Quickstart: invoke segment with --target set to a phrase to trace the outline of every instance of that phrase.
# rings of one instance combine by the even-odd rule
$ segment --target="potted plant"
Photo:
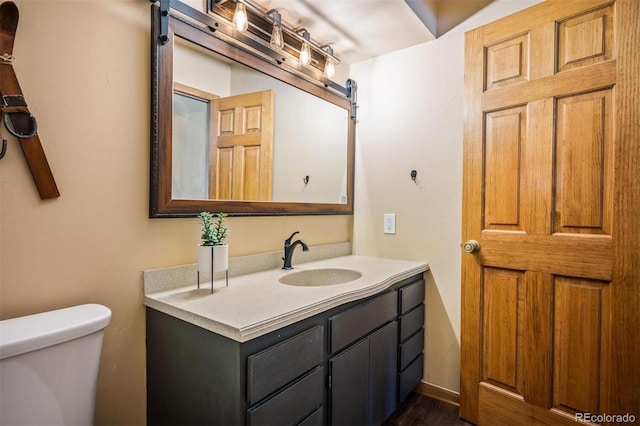
[[[197,216],[201,219],[202,235],[202,244],[198,246],[198,270],[202,272],[218,272],[228,270],[228,246],[225,242],[228,230],[225,224],[225,219],[227,215],[221,212],[215,215],[208,212],[202,212]]]

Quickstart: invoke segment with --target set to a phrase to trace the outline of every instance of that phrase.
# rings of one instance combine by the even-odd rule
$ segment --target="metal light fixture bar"
[[[320,81],[322,77],[320,72],[311,67],[303,67],[296,64],[287,63],[283,53],[274,51],[268,46],[258,41],[252,37],[236,30],[232,22],[229,20],[219,16],[206,14],[188,5],[177,0],[170,0],[172,12],[171,15],[177,19],[180,19],[193,25],[212,35],[227,41],[252,54],[274,62],[281,66],[285,62],[287,67],[315,81]],[[175,15],[174,11],[179,13]],[[184,17],[188,18],[186,21]]]
[[[324,72],[326,67],[326,63],[330,57],[335,67],[335,65],[341,62],[332,52],[324,51],[322,46],[310,39],[307,33],[300,34],[302,28],[293,28],[276,19],[280,15],[276,8],[265,11],[250,0],[210,0],[209,11],[230,21],[234,20],[239,3],[242,4],[243,8],[249,15],[250,24],[246,33],[252,33],[265,40],[264,36],[272,34],[274,30],[275,22],[280,22],[278,26],[280,34],[284,34],[283,39],[287,44],[280,49],[275,49],[285,51],[298,60],[301,56],[300,52],[304,44],[308,45],[311,58],[311,63],[304,65],[318,68]],[[326,80],[330,80],[331,76],[326,75]]]
[[[329,53],[324,50],[322,46],[310,39],[306,39],[304,36],[300,35],[301,28],[292,28],[284,23],[280,22],[282,30],[302,43],[307,42],[310,46],[310,47],[318,52],[323,56],[332,58],[335,64],[339,64],[341,60],[332,54],[334,53]],[[249,0],[236,0],[236,3],[242,3],[255,14],[259,16],[265,17],[266,20],[273,22],[273,18],[268,15],[273,12],[277,12],[277,9],[271,9],[266,11]],[[249,21],[249,25],[255,28],[260,28],[250,20]],[[217,0],[210,0],[215,4]],[[212,11],[215,7],[211,7]]]
[[[269,45],[269,39],[259,38],[263,41],[258,41],[253,37],[236,30],[232,22],[232,15],[226,16],[206,14],[178,0],[150,0],[151,3],[159,3],[160,11],[161,29],[166,28],[167,32],[161,31],[159,37],[160,43],[165,44],[169,41],[168,28],[169,15],[188,23],[211,35],[225,40],[254,55],[275,63],[279,66],[286,65],[287,70],[340,93],[347,97],[351,104],[351,116],[355,120],[356,106],[356,91],[355,82],[349,78],[346,87],[324,77],[323,70],[312,66],[302,66],[297,60],[292,63],[286,61],[285,53],[297,59],[296,55],[283,51],[274,51]],[[255,25],[250,25],[266,36],[271,36],[268,31]],[[295,39],[302,39],[296,33]],[[294,33],[287,31],[287,36]],[[322,53],[327,56],[326,52]]]

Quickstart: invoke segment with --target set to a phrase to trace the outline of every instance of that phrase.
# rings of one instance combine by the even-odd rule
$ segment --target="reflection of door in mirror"
[[[222,200],[244,200],[271,201],[272,183],[273,119],[273,90],[262,91],[216,99],[213,103],[213,116],[217,118],[216,141],[217,147],[212,152],[212,163],[217,166],[211,168],[210,179],[210,188],[215,183],[215,194],[210,190],[210,198]]]
[[[172,157],[172,193],[174,199],[221,199],[266,201],[271,200],[273,135],[273,94],[271,90],[221,98],[213,94],[178,83],[174,83],[174,115]]]

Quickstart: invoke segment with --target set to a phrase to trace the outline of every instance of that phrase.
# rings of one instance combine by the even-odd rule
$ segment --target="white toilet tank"
[[[35,425],[93,425],[95,391],[104,329],[110,322],[111,312],[107,307],[96,304],[86,304],[53,311],[0,321],[0,426]]]

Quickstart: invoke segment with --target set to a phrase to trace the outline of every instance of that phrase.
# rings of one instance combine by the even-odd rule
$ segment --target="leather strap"
[[[0,55],[11,59],[13,51],[13,46],[19,18],[19,13],[16,4],[10,1],[0,4]]]
[[[0,94],[3,100],[3,121],[10,132],[17,136],[41,199],[55,198],[60,195],[37,132],[37,125],[25,102],[23,95],[12,65],[13,57],[13,47],[19,16],[17,6],[11,0],[0,4],[0,55],[3,59],[0,63]],[[14,110],[4,114],[4,107],[17,108],[21,110]],[[9,127],[7,117],[12,123]]]

